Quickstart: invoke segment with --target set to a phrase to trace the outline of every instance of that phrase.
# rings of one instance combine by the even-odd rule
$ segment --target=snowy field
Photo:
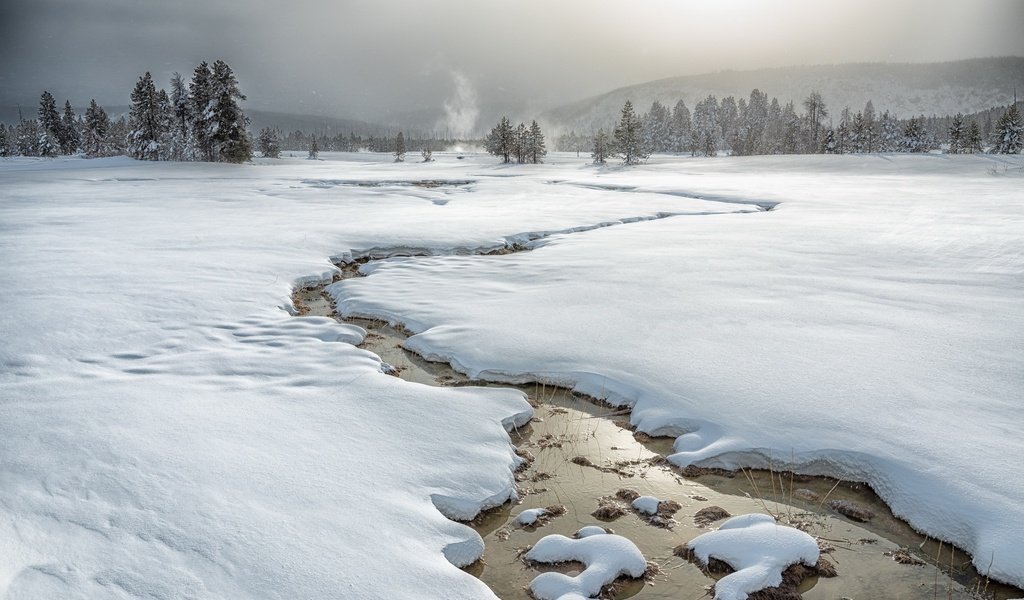
[[[325,155],[326,160],[285,159],[248,165],[141,163],[125,159],[0,159],[0,598],[489,598],[490,590],[457,567],[478,557],[482,542],[474,531],[444,517],[467,518],[512,496],[516,460],[504,429],[529,419],[530,407],[516,390],[422,387],[382,374],[378,359],[356,347],[363,331],[325,318],[290,316],[292,286],[332,275],[328,257],[414,250],[438,256],[373,262],[365,277],[330,286],[343,312],[388,317],[414,330],[409,346],[479,377],[556,381],[634,408],[632,420],[644,432],[677,436],[676,464],[785,466],[866,481],[915,527],[968,549],[982,572],[1024,586],[1024,483],[1017,472],[1024,453],[1024,159],[986,156],[854,156],[654,159],[645,167],[596,169],[573,155],[558,155],[543,166],[499,166],[491,157],[439,155],[432,164],[376,162],[380,155]],[[532,252],[468,257],[465,251],[527,241],[540,233]],[[430,179],[457,183],[432,188],[394,183]]]

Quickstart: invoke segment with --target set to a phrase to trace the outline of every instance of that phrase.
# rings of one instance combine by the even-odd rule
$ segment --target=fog
[[[371,0],[295,1],[180,0],[161,2],[138,0],[2,0],[0,8],[0,104],[34,106],[43,88],[80,106],[93,97],[102,104],[126,104],[133,82],[147,69],[165,86],[174,70],[187,75],[200,60],[224,59],[234,68],[253,108],[382,121],[415,110],[448,111],[450,121],[472,121],[478,104],[546,108],[630,84],[666,77],[729,69],[866,61],[919,62],[1024,54],[1024,3],[1017,0],[932,0],[828,2],[802,0],[685,2],[678,0],[640,0],[613,2],[578,0],[498,2],[486,0],[378,1]]]

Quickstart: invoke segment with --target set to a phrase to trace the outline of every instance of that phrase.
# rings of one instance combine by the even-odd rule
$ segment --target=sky
[[[0,0],[0,107],[21,103],[33,109],[43,88],[79,107],[93,98],[103,105],[124,105],[136,80],[146,70],[166,86],[175,70],[187,76],[200,61],[222,59],[234,68],[251,108],[379,121],[416,111],[461,111],[470,118],[476,104],[505,105],[542,110],[627,85],[673,76],[777,66],[856,62],[923,62],[1024,54],[1024,0],[698,0],[523,0],[509,1],[471,0]]]

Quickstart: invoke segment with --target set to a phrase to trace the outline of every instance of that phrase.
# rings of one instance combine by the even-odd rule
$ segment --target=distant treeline
[[[157,89],[149,72],[140,77],[131,94],[131,104],[128,116],[112,121],[102,107],[92,100],[83,117],[76,116],[69,101],[65,101],[63,113],[58,113],[54,97],[47,90],[42,93],[36,119],[21,118],[18,124],[10,127],[0,124],[0,155],[40,156],[45,157],[81,153],[88,157],[126,155],[142,160],[161,160],[231,162],[244,162],[252,157],[252,143],[247,130],[248,121],[237,101],[245,100],[232,70],[225,62],[219,60],[210,65],[204,61],[195,68],[191,82],[187,84],[177,72],[172,76],[170,93],[163,89]]]
[[[671,110],[656,100],[645,114],[637,117],[630,102],[624,106],[619,124],[608,132],[602,130],[585,136],[571,131],[555,140],[558,151],[591,152],[596,162],[603,162],[609,155],[620,154],[628,164],[643,159],[655,152],[713,156],[721,152],[738,155],[885,152],[925,152],[942,148],[951,153],[983,152],[1019,153],[1024,142],[1019,109],[1016,104],[971,115],[898,118],[888,112],[877,113],[871,100],[856,114],[847,107],[833,116],[818,92],[813,92],[803,101],[800,113],[791,101],[782,106],[777,99],[755,89],[748,99],[729,96],[720,101],[712,95],[697,103],[692,112],[681,99]]]

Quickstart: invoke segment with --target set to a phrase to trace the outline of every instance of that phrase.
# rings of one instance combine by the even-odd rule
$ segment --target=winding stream
[[[510,386],[524,391],[536,408],[533,422],[511,435],[514,445],[534,459],[516,475],[521,499],[486,512],[470,524],[483,538],[487,547],[482,559],[465,570],[484,581],[502,599],[529,598],[525,587],[541,571],[520,561],[520,551],[549,533],[571,535],[582,526],[598,524],[634,541],[648,560],[660,565],[660,573],[651,581],[622,581],[614,591],[615,598],[706,598],[714,577],[671,553],[673,548],[714,527],[714,523],[697,526],[693,516],[704,507],[718,506],[733,514],[768,512],[816,537],[825,557],[836,566],[838,577],[805,579],[798,590],[805,599],[942,598],[991,598],[1002,600],[1024,596],[1020,589],[989,582],[972,567],[969,554],[925,538],[892,514],[867,485],[767,471],[716,472],[682,471],[665,463],[664,456],[672,452],[672,438],[653,439],[630,430],[628,409],[610,407],[562,388],[534,384]],[[394,368],[394,374],[410,382],[433,386],[488,385],[486,381],[471,381],[445,363],[429,362],[402,347],[408,335],[401,327],[376,320],[340,317],[322,284],[295,290],[292,301],[299,315],[327,316],[364,327],[368,333],[362,346]],[[631,512],[605,522],[591,515],[601,498],[611,496],[623,487],[683,505],[668,527],[655,526]],[[561,505],[567,510],[540,527],[517,526],[515,517],[523,510]],[[388,251],[376,249],[357,259],[340,260],[335,281],[361,276],[358,267],[372,260],[387,259]],[[874,515],[865,523],[857,522],[828,508],[832,500],[846,500]],[[505,247],[471,251],[477,254],[500,254],[531,249],[529,245],[509,242]],[[578,565],[552,566],[570,574]],[[427,254],[406,249],[394,254]]]

